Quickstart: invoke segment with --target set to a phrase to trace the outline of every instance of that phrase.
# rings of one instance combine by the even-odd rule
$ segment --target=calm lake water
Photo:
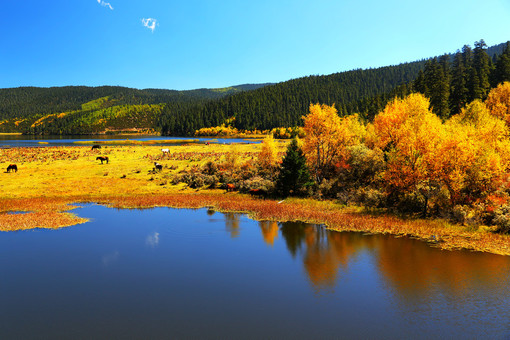
[[[0,233],[0,339],[199,338],[432,338],[510,338],[510,257],[462,251],[441,251],[416,240],[379,235],[364,236],[358,233],[341,233],[328,231],[319,226],[300,223],[256,222],[243,215],[218,213],[205,209],[195,210],[160,208],[145,210],[118,210],[96,205],[86,205],[74,211],[79,215],[92,218],[92,222],[58,230],[40,230]]]
[[[218,143],[223,143],[227,144],[232,143],[241,143],[245,142],[254,143],[260,143],[260,140],[236,138],[205,138],[183,137],[155,136],[133,135],[79,135],[57,136],[41,136],[19,135],[0,135],[0,148],[5,147],[37,147],[60,146],[84,146],[79,144],[74,144],[75,141],[106,141],[124,140],[128,139],[141,141],[148,140],[198,140],[203,143],[207,142]],[[40,144],[41,141],[45,144]]]

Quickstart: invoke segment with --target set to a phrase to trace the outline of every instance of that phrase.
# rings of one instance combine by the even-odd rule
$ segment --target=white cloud
[[[106,2],[102,0],[97,0],[98,4],[103,5],[101,6],[107,7],[111,10],[113,10],[113,8],[110,3]]]
[[[157,25],[158,27],[159,25],[159,24],[156,19],[152,18],[142,18],[141,20],[144,27],[150,29],[153,33]]]

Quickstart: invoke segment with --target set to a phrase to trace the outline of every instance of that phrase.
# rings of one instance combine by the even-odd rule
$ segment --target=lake
[[[260,143],[260,140],[237,138],[212,138],[178,137],[161,136],[141,135],[70,135],[54,136],[14,135],[4,135],[0,134],[0,148],[5,147],[38,147],[61,146],[83,146],[83,144],[75,144],[76,141],[105,141],[126,140],[126,139],[139,141],[156,140],[197,140],[201,143],[209,142],[214,143],[223,143],[227,144],[234,143]]]
[[[84,224],[57,230],[37,230],[0,233],[0,339],[63,338],[81,339],[144,338],[386,338],[510,338],[510,257],[464,251],[443,251],[416,240],[391,236],[329,231],[320,226],[301,223],[257,222],[244,215],[206,210],[159,208],[143,210],[120,210],[97,205],[84,205],[73,212],[93,220]]]

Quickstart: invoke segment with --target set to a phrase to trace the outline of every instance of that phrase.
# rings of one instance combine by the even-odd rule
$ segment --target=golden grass
[[[200,141],[197,139],[179,139],[157,140],[148,140],[144,141],[136,140],[131,140],[128,139],[124,140],[112,140],[90,141],[74,141],[73,144],[84,145],[91,145],[95,144],[108,145],[144,145],[165,144],[175,144],[192,143],[196,143]]]
[[[120,208],[142,208],[162,206],[181,208],[194,208],[209,207],[219,211],[240,212],[247,213],[258,220],[299,221],[322,224],[333,230],[407,235],[419,238],[444,249],[469,249],[505,255],[510,255],[510,236],[494,234],[482,228],[474,230],[458,225],[452,225],[440,220],[403,219],[383,214],[373,214],[359,207],[343,207],[330,201],[319,201],[308,199],[287,199],[282,202],[258,199],[237,193],[226,193],[222,190],[192,190],[182,185],[174,186],[170,184],[172,175],[182,169],[211,160],[219,162],[232,147],[228,145],[196,145],[182,146],[171,145],[169,154],[163,154],[158,146],[144,145],[106,146],[99,150],[91,150],[89,146],[34,148],[17,148],[0,150],[0,166],[4,169],[11,163],[16,163],[19,169],[17,173],[0,172],[0,230],[6,231],[36,228],[57,228],[85,222],[86,220],[69,213],[71,203],[94,202]],[[260,144],[241,144],[236,146],[238,153],[245,159],[253,158],[260,150]],[[155,159],[164,166],[162,172],[151,172]],[[109,157],[111,163],[101,165],[95,158],[100,155]],[[25,214],[7,214],[18,211],[30,212]]]

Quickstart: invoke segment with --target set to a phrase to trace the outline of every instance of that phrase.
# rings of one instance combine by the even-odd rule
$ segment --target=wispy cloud
[[[144,27],[150,29],[153,33],[155,29],[159,24],[157,20],[153,18],[142,18],[141,20]]]
[[[101,5],[105,7],[107,7],[111,10],[113,10],[113,8],[110,3],[106,2],[102,0],[97,0],[97,2]]]

